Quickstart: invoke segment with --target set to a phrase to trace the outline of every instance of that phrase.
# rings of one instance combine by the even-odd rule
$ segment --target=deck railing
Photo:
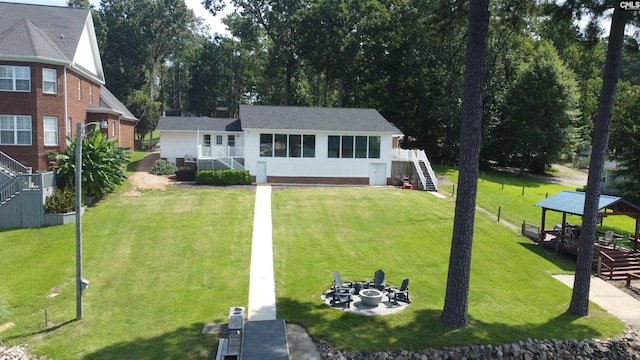
[[[30,174],[32,171],[31,167],[27,167],[0,151],[0,164],[1,166],[14,174],[21,173]]]
[[[423,150],[394,148],[392,151],[392,160],[401,161],[409,161],[413,162],[417,173],[423,187],[424,189],[426,186],[426,178],[422,172],[419,164],[421,160],[425,165],[430,178],[433,184],[436,189],[438,188],[438,182],[437,178],[425,153]]]
[[[198,158],[213,159],[228,157],[244,157],[244,147],[231,147],[227,146],[225,147],[217,146],[211,147],[207,147],[199,145],[198,148]]]

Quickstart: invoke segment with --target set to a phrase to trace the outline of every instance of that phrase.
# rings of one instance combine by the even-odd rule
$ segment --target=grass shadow
[[[4,340],[7,341],[15,339],[26,338],[39,335],[44,335],[55,331],[62,328],[67,325],[79,321],[75,319],[72,319],[56,325],[50,326],[52,327],[47,327],[41,330],[26,334],[19,334],[4,338],[0,338],[0,340]]]
[[[131,334],[131,340],[129,341],[112,344],[94,352],[82,355],[83,359],[91,360],[118,359],[149,359],[149,360],[173,358],[177,354],[181,354],[181,359],[215,359],[215,355],[217,350],[217,336],[202,334],[205,323],[195,323],[191,325],[178,328],[173,331],[149,338],[136,338],[135,334]]]
[[[428,309],[416,311],[414,317],[410,322],[397,325],[393,315],[383,316],[365,316],[344,312],[335,317],[335,312],[341,311],[325,305],[321,306],[311,303],[302,303],[292,299],[278,298],[278,317],[306,328],[311,323],[315,329],[321,323],[322,333],[329,334],[328,338],[318,338],[316,334],[310,333],[313,339],[328,341],[338,348],[350,351],[360,351],[365,350],[371,352],[397,349],[418,350],[456,346],[487,345],[498,345],[512,343],[529,338],[536,339],[566,339],[566,334],[572,334],[572,338],[586,339],[599,337],[603,334],[597,329],[575,322],[581,317],[564,312],[560,313],[549,321],[541,324],[529,323],[514,326],[499,322],[486,322],[469,315],[469,326],[461,329],[453,329],[440,322],[441,309]],[[420,344],[419,348],[415,349],[406,344]],[[355,340],[356,342],[345,343],[343,339]],[[377,331],[370,331],[373,323]]]
[[[543,258],[548,261],[552,263],[556,266],[564,271],[575,271],[575,256],[574,256],[560,252],[556,254],[554,250],[545,246],[527,242],[519,242],[520,245]]]

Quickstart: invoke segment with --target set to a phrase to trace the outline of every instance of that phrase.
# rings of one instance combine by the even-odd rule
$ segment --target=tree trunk
[[[468,326],[468,301],[474,221],[479,170],[479,157],[481,145],[481,131],[483,108],[482,98],[484,83],[484,61],[487,45],[486,38],[489,18],[488,13],[489,0],[472,0],[469,18],[469,32],[466,53],[466,65],[462,112],[459,183],[455,212],[453,233],[444,306],[440,320],[443,324],[456,328]]]
[[[624,32],[627,16],[616,6],[612,19],[602,87],[600,93],[599,106],[595,121],[591,155],[585,198],[581,236],[577,259],[573,290],[569,308],[569,312],[578,315],[584,316],[588,314],[591,268],[594,249],[594,242],[602,174],[609,136],[616,89],[622,61],[622,51],[624,39]]]
[[[293,60],[287,61],[286,68],[285,91],[285,106],[289,106],[291,105],[292,95],[292,90],[291,83],[293,71]]]
[[[343,106],[344,86],[344,77],[340,77],[338,80],[338,93],[337,106],[340,108],[344,107]]]

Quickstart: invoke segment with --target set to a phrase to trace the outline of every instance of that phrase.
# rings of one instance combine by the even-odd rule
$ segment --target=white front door
[[[369,185],[386,185],[386,163],[371,163],[370,166],[370,178]]]
[[[256,171],[256,182],[259,183],[266,183],[267,181],[266,168],[266,162],[257,162]]]

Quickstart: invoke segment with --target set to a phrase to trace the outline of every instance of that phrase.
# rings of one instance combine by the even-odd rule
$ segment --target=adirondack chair
[[[354,289],[352,288],[346,287],[339,284],[334,281],[332,287],[330,303],[333,306],[346,306],[348,309],[350,306],[350,304],[353,300],[352,295],[353,297]]]
[[[630,235],[629,233],[625,233],[625,235],[621,238],[613,238],[612,241],[614,250],[616,247],[617,246],[620,251],[622,247],[621,246],[629,243]]]
[[[608,245],[612,244],[613,236],[613,231],[609,231],[611,230],[607,231],[606,231],[603,243],[604,245]]]
[[[334,278],[333,283],[335,285],[337,284],[339,287],[344,288],[352,288],[354,282],[349,280],[343,282],[339,273],[339,272],[336,271],[332,273]]]
[[[375,272],[374,277],[373,279],[368,281],[367,284],[369,288],[373,288],[379,290],[384,290],[386,286],[385,274],[383,270],[380,269]]]
[[[408,290],[409,282],[409,278],[404,279],[400,288],[394,287],[387,287],[387,296],[390,301],[396,304],[400,301],[407,303],[407,304],[411,302],[409,295],[409,288]]]

